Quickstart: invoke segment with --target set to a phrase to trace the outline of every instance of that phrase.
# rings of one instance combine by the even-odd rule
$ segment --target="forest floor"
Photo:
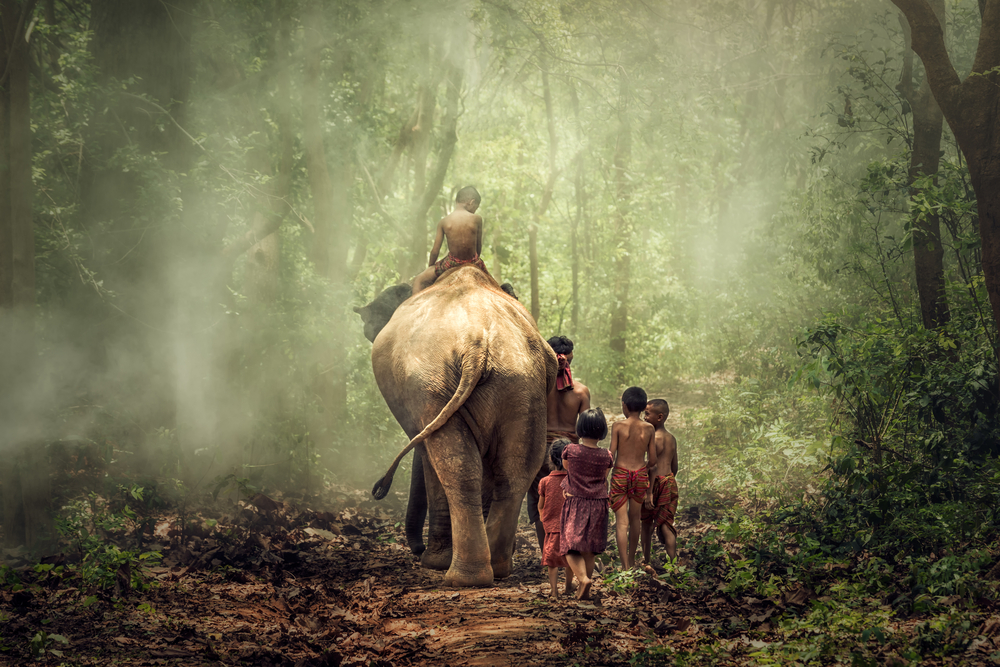
[[[7,551],[0,596],[0,664],[121,665],[529,665],[776,664],[830,664],[840,650],[846,664],[917,664],[900,656],[905,648],[931,635],[946,643],[948,628],[930,623],[936,614],[894,615],[886,600],[846,600],[838,613],[828,613],[840,598],[827,586],[825,596],[803,583],[783,585],[769,598],[735,593],[719,573],[696,577],[682,566],[658,577],[648,572],[613,573],[609,567],[595,585],[596,600],[549,599],[549,589],[529,525],[519,526],[514,575],[487,588],[458,589],[442,587],[442,573],[422,569],[402,543],[402,498],[378,505],[363,492],[329,490],[323,499],[293,501],[258,495],[222,514],[203,507],[185,537],[176,533],[177,515],[156,515],[148,545],[164,557],[146,570],[143,585],[134,561],[117,566],[105,588],[83,584],[78,571],[56,558],[43,565],[16,564],[17,554]],[[952,599],[951,618],[958,613],[977,638],[940,654],[921,655],[920,664],[995,664],[1000,661],[1000,620],[994,602],[968,601],[975,609],[962,617]],[[680,532],[691,540],[717,529],[691,510],[679,519]]]
[[[522,523],[517,540],[515,574],[486,589],[451,589],[441,586],[443,573],[422,569],[402,542],[402,504],[377,504],[363,493],[340,490],[311,508],[261,495],[240,503],[239,513],[219,514],[201,508],[198,521],[215,529],[185,536],[175,535],[178,516],[156,516],[153,539],[143,547],[164,554],[160,563],[145,569],[150,586],[135,585],[134,572],[120,567],[109,587],[84,586],[56,557],[40,569],[28,562],[5,570],[6,584],[0,591],[0,664],[44,663],[83,665],[247,664],[302,665],[403,665],[410,664],[509,665],[621,664],[652,642],[696,642],[701,630],[693,618],[737,614],[737,607],[707,591],[684,596],[648,574],[631,574],[629,592],[617,592],[599,580],[592,602],[548,598],[549,588],[530,526]],[[7,562],[16,561],[18,555],[7,552]]]
[[[442,573],[422,569],[404,545],[402,525],[406,496],[401,490],[376,503],[367,491],[330,485],[312,496],[251,493],[214,501],[209,495],[182,508],[131,510],[93,494],[77,505],[76,537],[56,556],[38,560],[18,550],[0,551],[0,665],[404,665],[826,665],[1000,664],[1000,554],[993,550],[892,561],[867,552],[841,556],[796,530],[772,525],[759,504],[720,495],[683,498],[679,519],[679,564],[621,573],[613,568],[613,537],[590,602],[551,598],[532,529],[521,515],[513,576],[482,589],[444,588]],[[711,400],[710,385],[672,395],[674,433],[693,434],[700,427],[689,408]]]

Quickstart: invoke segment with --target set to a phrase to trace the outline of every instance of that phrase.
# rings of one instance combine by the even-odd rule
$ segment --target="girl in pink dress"
[[[563,468],[562,457],[565,447],[572,443],[564,438],[552,442],[550,457],[555,470],[539,482],[538,489],[539,498],[538,509],[545,533],[542,563],[548,567],[550,590],[550,597],[558,597],[558,568],[567,568],[565,591],[567,595],[573,591],[573,574],[570,570],[565,556],[560,554],[561,519],[564,502],[562,483],[567,474]]]
[[[603,412],[599,408],[585,411],[578,416],[576,430],[581,444],[570,444],[563,450],[563,464],[568,473],[562,483],[565,496],[560,537],[560,553],[564,555],[579,584],[577,599],[587,600],[590,596],[595,554],[604,552],[607,541],[608,502],[607,478],[613,464],[613,459],[608,451],[598,446],[598,442],[607,436],[608,428]]]

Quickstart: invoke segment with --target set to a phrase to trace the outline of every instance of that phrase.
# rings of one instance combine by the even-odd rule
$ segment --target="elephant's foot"
[[[495,579],[503,579],[510,576],[512,569],[512,558],[509,556],[503,559],[495,561],[491,563],[492,572]]]
[[[461,571],[452,566],[444,577],[443,586],[454,587],[482,587],[491,586],[494,581],[494,576],[492,568],[488,567],[482,569],[471,571]]]
[[[441,570],[449,570],[452,564],[452,550],[450,549],[441,551],[428,549],[423,552],[421,558],[421,566],[428,569]]]

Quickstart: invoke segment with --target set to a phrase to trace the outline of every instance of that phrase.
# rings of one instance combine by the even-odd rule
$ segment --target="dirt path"
[[[681,594],[646,575],[637,575],[639,583],[626,592],[616,593],[599,580],[595,587],[598,600],[590,603],[548,599],[548,585],[529,526],[522,524],[517,543],[514,575],[490,588],[460,589],[442,587],[442,573],[421,569],[402,542],[401,507],[379,506],[359,492],[341,498],[338,510],[314,511],[296,503],[264,498],[242,505],[238,513],[218,514],[214,529],[205,535],[169,536],[176,517],[162,516],[158,524],[165,541],[152,546],[164,554],[163,562],[149,571],[155,585],[144,591],[129,590],[124,569],[116,574],[118,590],[89,587],[68,569],[39,572],[27,564],[7,570],[0,594],[0,665],[22,664],[38,656],[40,663],[86,665],[244,664],[257,665],[510,665],[619,664],[656,641],[696,641],[697,625],[691,623],[694,610],[711,591]]]

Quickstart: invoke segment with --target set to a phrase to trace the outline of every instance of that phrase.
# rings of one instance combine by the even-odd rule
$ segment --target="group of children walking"
[[[676,530],[672,524],[678,497],[675,475],[677,471],[676,439],[662,427],[670,411],[667,402],[661,399],[648,400],[642,388],[631,387],[621,395],[625,419],[612,425],[610,450],[603,449],[597,444],[607,436],[608,426],[601,409],[587,409],[590,394],[584,385],[575,386],[568,366],[572,358],[572,341],[557,336],[567,349],[554,349],[560,360],[560,376],[556,387],[567,399],[547,406],[550,428],[554,420],[559,434],[578,410],[575,433],[579,443],[564,439],[554,441],[550,452],[555,470],[538,483],[538,508],[544,530],[543,563],[548,566],[552,596],[557,595],[558,568],[567,566],[566,593],[572,592],[574,577],[579,584],[578,599],[589,599],[595,555],[604,552],[607,540],[608,505],[615,512],[618,549],[625,570],[634,567],[635,553],[641,536],[645,561],[649,564],[651,532],[654,524],[671,560],[676,557]],[[467,186],[457,192],[455,209],[439,222],[427,269],[413,280],[412,295],[430,287],[446,270],[469,264],[488,274],[482,259],[483,219],[477,213],[482,197],[475,187]],[[449,256],[437,262],[443,241],[447,241]],[[613,468],[610,489],[606,480]],[[569,406],[565,420],[562,413]],[[534,504],[529,503],[529,516]]]
[[[622,406],[625,419],[612,425],[610,449],[602,449],[598,443],[608,435],[608,425],[601,409],[589,409],[579,414],[576,426],[577,444],[565,439],[555,441],[549,450],[554,470],[538,484],[538,509],[545,532],[542,563],[548,567],[551,596],[557,597],[558,568],[567,568],[565,594],[577,591],[577,599],[589,599],[596,554],[602,553],[607,546],[608,506],[615,512],[617,541],[623,569],[634,568],[636,551],[641,538],[645,563],[649,564],[653,526],[671,558],[676,558],[676,530],[673,523],[678,497],[676,480],[677,464],[677,440],[663,427],[670,410],[667,402],[661,399],[648,400],[642,388],[631,387],[622,394]],[[609,489],[608,473],[612,472]]]

